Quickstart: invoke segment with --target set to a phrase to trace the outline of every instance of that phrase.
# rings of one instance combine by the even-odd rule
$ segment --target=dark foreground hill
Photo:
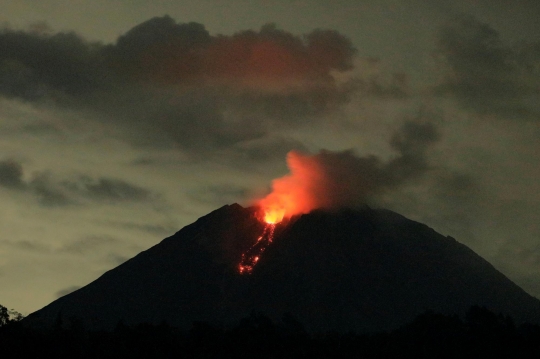
[[[2,359],[19,358],[91,359],[106,358],[153,358],[202,358],[273,359],[277,358],[328,359],[332,358],[347,359],[382,359],[424,358],[451,359],[536,359],[540,358],[540,326],[525,323],[518,326],[508,317],[498,315],[480,307],[471,307],[463,319],[454,315],[450,316],[429,312],[421,314],[413,321],[391,332],[363,334],[347,333],[307,333],[297,321],[287,315],[281,323],[274,323],[265,316],[254,314],[242,319],[235,327],[226,329],[214,327],[205,323],[195,322],[189,331],[182,330],[163,324],[140,324],[129,326],[119,323],[113,331],[85,330],[75,319],[64,326],[55,326],[53,330],[42,330],[24,327],[17,320],[0,327],[0,343],[6,343],[2,348]]]
[[[540,301],[529,295],[466,246],[427,227],[388,210],[363,209],[334,212],[315,211],[276,226],[274,241],[263,254],[251,274],[238,274],[238,264],[243,253],[250,248],[264,229],[264,224],[257,219],[255,209],[233,204],[219,209],[201,218],[160,243],[103,275],[92,283],[55,301],[27,317],[23,322],[33,327],[52,327],[59,318],[79,318],[88,329],[113,329],[121,319],[126,324],[167,322],[181,328],[189,328],[194,320],[228,326],[253,312],[260,312],[277,322],[286,313],[290,313],[310,331],[375,331],[395,328],[410,321],[419,314],[428,310],[446,314],[463,314],[473,305],[484,306],[494,312],[510,315],[518,322],[540,323]]]

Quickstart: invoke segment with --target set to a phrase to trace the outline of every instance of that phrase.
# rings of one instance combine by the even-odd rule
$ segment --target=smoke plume
[[[272,182],[272,192],[257,204],[263,209],[267,222],[279,222],[283,218],[302,213],[306,213],[317,208],[337,209],[343,207],[353,207],[374,201],[381,195],[423,175],[429,168],[426,155],[429,148],[440,138],[434,125],[430,123],[407,122],[391,137],[390,146],[398,152],[397,156],[386,162],[375,156],[358,157],[352,151],[334,152],[324,150],[314,155],[292,151],[287,154],[287,164],[291,173]]]

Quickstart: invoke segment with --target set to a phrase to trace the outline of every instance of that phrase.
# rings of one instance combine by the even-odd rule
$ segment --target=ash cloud
[[[5,29],[0,32],[0,93],[7,97],[17,97],[29,100],[37,100],[48,94],[61,93],[79,95],[89,92],[97,87],[97,82],[105,77],[99,76],[103,69],[100,65],[98,49],[100,45],[87,42],[74,33],[60,33],[53,35],[40,34],[35,32],[16,31]]]
[[[282,208],[286,215],[308,212],[316,208],[329,208],[352,207],[375,202],[386,193],[424,175],[430,168],[427,157],[428,150],[441,138],[436,126],[429,122],[406,121],[403,125],[391,138],[390,145],[397,152],[397,156],[386,161],[374,155],[361,157],[356,156],[352,151],[333,152],[324,150],[314,155],[308,155],[293,151],[288,154],[287,161],[291,174],[273,181],[273,191],[258,203],[264,208]]]
[[[308,85],[331,81],[329,74],[330,70],[346,71],[352,68],[352,57],[355,52],[350,41],[335,31],[327,30],[315,30],[302,38],[277,28],[271,24],[263,26],[259,31],[243,31],[230,36],[211,36],[203,25],[196,23],[178,24],[171,18],[167,16],[149,20],[135,27],[119,38],[116,44],[106,52],[109,56],[108,61],[119,64],[128,80],[143,80],[166,83],[189,83],[193,81],[223,82],[249,88],[272,91],[274,86],[283,87],[282,81],[288,81],[296,85]]]
[[[390,145],[399,154],[386,162],[375,156],[357,157],[350,151],[333,153],[325,150],[314,157],[324,174],[323,185],[318,197],[323,199],[323,207],[353,206],[372,201],[386,192],[395,189],[409,181],[419,178],[430,169],[427,158],[428,151],[440,138],[439,132],[432,123],[423,123],[407,121],[391,138]]]
[[[392,137],[390,143],[391,147],[400,155],[384,165],[384,171],[392,184],[399,184],[419,176],[428,170],[429,166],[427,160],[427,151],[432,145],[440,140],[440,134],[435,126],[431,123],[422,123],[407,121],[403,125]]]
[[[455,97],[465,107],[481,114],[495,114],[516,119],[537,119],[540,112],[540,108],[537,104],[540,98],[540,43],[530,43],[508,46],[501,39],[500,34],[487,24],[481,22],[471,16],[464,15],[457,18],[441,30],[438,36],[438,48],[437,53],[447,72],[442,83],[436,89],[437,94]]]
[[[107,126],[117,129],[134,144],[141,146],[158,146],[175,147],[192,154],[232,147],[236,144],[266,136],[272,125],[288,126],[312,120],[319,114],[331,111],[347,101],[352,88],[336,82],[333,73],[352,70],[355,51],[349,39],[335,31],[317,29],[303,36],[297,36],[267,24],[258,31],[242,31],[232,35],[210,35],[203,25],[196,23],[177,23],[169,16],[153,18],[129,30],[113,44],[91,43],[73,33],[55,34],[4,29],[0,34],[0,95],[21,98],[28,101],[52,104],[93,114]]]

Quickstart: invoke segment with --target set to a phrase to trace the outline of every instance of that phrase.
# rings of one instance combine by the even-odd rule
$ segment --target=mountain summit
[[[194,320],[226,325],[233,324],[253,311],[262,313],[277,321],[286,313],[291,314],[310,331],[370,331],[392,329],[409,321],[426,310],[463,315],[471,305],[484,306],[492,311],[510,315],[519,322],[524,321],[540,323],[540,301],[529,295],[469,248],[450,237],[443,236],[426,226],[388,210],[366,208],[330,212],[318,210],[283,221],[272,228],[273,237],[248,273],[238,270],[243,256],[252,249],[269,225],[259,219],[257,208],[233,204],[217,209],[154,246],[106,273],[90,284],[53,302],[27,317],[24,322],[35,327],[51,327],[60,318],[80,318],[89,329],[112,329],[121,320],[126,324],[166,322],[187,329]]]

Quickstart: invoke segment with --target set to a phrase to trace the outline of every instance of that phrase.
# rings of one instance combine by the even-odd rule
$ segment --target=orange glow
[[[316,159],[310,156],[303,155],[297,152],[291,151],[287,156],[287,163],[292,173],[276,180],[272,181],[272,192],[257,203],[264,213],[264,220],[266,223],[273,224],[281,222],[284,218],[288,218],[297,214],[307,213],[316,207],[318,201],[316,185],[324,181],[321,168]]]
[[[289,175],[276,179],[272,183],[272,192],[264,198],[256,202],[261,211],[259,219],[266,223],[263,233],[257,239],[250,249],[243,253],[238,268],[240,274],[250,274],[255,266],[259,261],[263,253],[273,241],[274,231],[277,224],[294,215],[307,213],[319,206],[324,206],[328,201],[328,195],[324,189],[328,187],[328,178],[320,161],[317,156],[304,155],[294,151],[290,151],[287,156],[287,164],[291,172]]]
[[[282,209],[267,209],[265,212],[264,219],[266,223],[270,224],[274,224],[278,223],[282,221],[285,214],[285,211]]]

